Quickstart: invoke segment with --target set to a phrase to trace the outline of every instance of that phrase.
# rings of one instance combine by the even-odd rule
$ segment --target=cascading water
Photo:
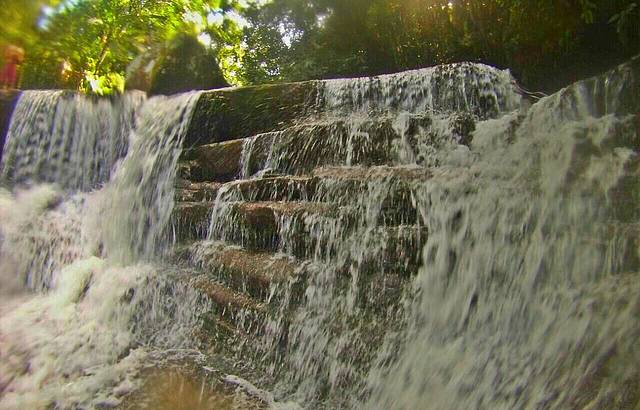
[[[245,307],[234,318],[241,330],[259,334],[260,341],[233,345],[241,358],[251,354],[276,381],[275,392],[311,407],[445,409],[472,408],[620,408],[621,401],[633,399],[639,374],[626,362],[637,363],[640,353],[634,343],[640,330],[635,320],[640,293],[631,275],[638,271],[637,183],[638,147],[637,117],[624,113],[621,93],[632,78],[629,68],[616,70],[605,79],[580,83],[532,105],[522,101],[511,75],[479,64],[461,64],[373,78],[319,82],[321,115],[285,129],[252,137],[244,142],[238,175],[255,179],[224,184],[217,192],[206,241],[192,247],[191,262],[205,267],[222,252],[233,253],[242,249],[274,252],[269,265],[299,264],[292,279],[271,284],[267,301],[274,311],[263,321]],[[228,262],[219,262],[220,279],[228,275]],[[243,247],[222,251],[228,243]]]
[[[416,409],[617,408],[640,402],[637,341],[640,292],[635,276],[640,266],[638,117],[626,89],[637,82],[637,61],[600,78],[579,83],[534,104],[523,100],[510,73],[477,64],[458,64],[377,77],[316,82],[312,115],[245,139],[192,147],[180,158],[182,141],[198,95],[150,99],[137,108],[125,155],[114,168],[110,155],[94,159],[110,170],[108,182],[94,192],[73,192],[97,187],[60,174],[50,180],[37,177],[53,160],[36,159],[49,152],[47,138],[30,140],[25,111],[51,94],[24,96],[18,106],[6,148],[5,179],[21,186],[0,196],[0,224],[2,235],[0,270],[10,301],[0,310],[0,408],[113,405],[136,386],[135,372],[152,357],[149,350],[193,346],[189,331],[198,326],[207,337],[210,370],[228,362],[271,394],[236,376],[228,374],[223,380],[252,394],[269,407],[280,408],[276,399],[296,401],[306,408]],[[20,128],[29,142],[15,150]],[[28,182],[53,182],[66,191],[50,185],[22,186]],[[42,294],[18,292],[25,284]]]
[[[420,242],[422,220],[411,226],[416,216],[410,205],[411,198],[393,198],[398,187],[407,184],[418,191],[427,175],[426,168],[447,161],[460,149],[470,157],[467,147],[460,146],[463,125],[478,118],[489,118],[517,108],[521,99],[513,87],[511,75],[485,66],[465,64],[417,71],[370,79],[334,80],[320,83],[323,116],[276,133],[261,134],[244,142],[240,173],[243,178],[256,172],[259,178],[267,170],[272,173],[303,174],[313,172],[320,181],[312,194],[301,195],[316,206],[304,205],[305,211],[312,210],[312,214],[284,210],[277,223],[277,233],[243,231],[238,212],[242,213],[241,201],[253,199],[239,194],[232,184],[219,191],[213,207],[208,239],[242,243],[245,247],[256,241],[264,246],[277,237],[277,252],[299,256],[309,261],[299,276],[308,278],[302,286],[296,281],[273,287],[272,296],[283,294],[277,316],[267,322],[261,350],[270,356],[278,349],[283,329],[287,332],[288,346],[285,352],[270,359],[269,372],[286,381],[279,387],[297,390],[296,397],[302,401],[324,397],[326,391],[344,390],[332,405],[337,405],[352,393],[354,401],[366,388],[364,375],[370,366],[387,330],[399,330],[404,319],[402,307],[384,301],[385,297],[399,297],[403,293],[395,288],[401,276],[410,276],[409,269],[416,269],[414,256],[401,256],[398,265],[384,263],[390,253],[409,253],[402,246]],[[342,179],[340,167],[324,173],[313,169],[323,165],[346,165],[344,173],[353,172],[353,165],[376,163],[387,157],[393,168],[360,169],[356,182]],[[304,287],[303,302],[292,319],[288,307],[295,288]],[[196,262],[204,259],[204,246],[194,252]],[[383,213],[398,206],[390,221],[385,221]],[[372,316],[368,310],[380,303],[378,314]],[[308,235],[309,239],[301,244],[300,235]]]
[[[127,151],[128,137],[138,110],[145,97],[144,93],[133,92],[109,99],[99,99],[62,91],[23,91],[15,108],[2,155],[2,179],[7,183],[55,183],[64,189],[85,191],[95,188],[109,180],[114,165]]]
[[[401,112],[420,113],[434,110],[444,110],[450,112],[470,112],[482,118],[492,117],[517,108],[519,99],[514,93],[515,81],[508,71],[495,70],[491,67],[479,64],[461,63],[374,77],[330,80],[323,82],[320,102],[331,112],[337,112],[351,116],[356,112]]]
[[[183,136],[199,94],[152,98],[136,110],[135,123],[118,122],[121,101],[141,101],[139,96],[125,96],[119,101],[96,101],[74,96],[72,109],[67,98],[51,92],[29,92],[19,101],[5,150],[11,162],[4,162],[3,172],[17,183],[28,177],[33,182],[52,181],[67,189],[65,194],[52,185],[40,185],[3,192],[0,210],[3,309],[0,318],[0,408],[14,409],[114,407],[136,384],[135,376],[142,365],[148,365],[154,349],[189,348],[192,344],[191,331],[196,325],[206,305],[175,269],[155,257],[170,240],[168,222],[173,202],[173,178]],[[37,110],[37,125],[43,132],[35,135],[24,111]],[[98,190],[84,194],[78,190],[92,187],[104,177],[105,186]],[[126,154],[109,179],[114,161],[125,154],[115,152],[129,146]],[[31,288],[41,293],[25,292],[25,283]],[[51,107],[58,107],[54,115],[48,115]],[[125,117],[133,116],[134,111],[127,109]]]

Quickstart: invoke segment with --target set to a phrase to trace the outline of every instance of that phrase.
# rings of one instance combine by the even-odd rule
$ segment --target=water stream
[[[141,103],[138,95],[121,97],[123,102],[137,100],[140,104],[134,117],[133,111],[119,112],[121,101],[96,101],[75,96],[75,109],[68,108],[68,97],[59,92],[27,92],[20,97],[5,149],[15,165],[3,164],[4,175],[14,175],[16,184],[13,192],[3,190],[0,208],[1,246],[1,268],[3,309],[0,319],[0,408],[89,408],[115,405],[136,386],[136,375],[154,349],[186,349],[192,346],[190,333],[206,306],[175,270],[160,260],[162,249],[173,242],[166,226],[172,208],[174,164],[181,151],[181,140],[198,94],[187,94],[173,98],[157,97]],[[36,114],[39,128],[53,131],[35,135],[29,127],[35,107],[40,104],[57,109],[93,113],[80,119]],[[128,149],[119,163],[113,151],[103,150],[104,145],[112,148],[124,144]],[[125,125],[112,122],[123,115],[135,122]],[[66,146],[81,147],[66,152],[67,159],[57,163]],[[81,192],[91,186],[101,180],[105,186],[89,192]],[[54,172],[48,168],[59,165],[69,171]],[[51,147],[38,153],[30,153],[33,147]],[[29,159],[33,154],[41,163],[37,166]],[[115,134],[100,134],[105,126]]]
[[[208,240],[275,247],[278,254],[302,257],[309,263],[300,267],[299,279],[271,288],[272,299],[280,300],[277,314],[268,320],[257,356],[277,380],[278,393],[312,407],[443,409],[581,408],[591,404],[615,409],[636,393],[624,387],[639,380],[634,364],[640,356],[635,342],[640,328],[636,320],[640,288],[633,283],[639,264],[637,171],[638,155],[637,118],[621,110],[622,92],[631,79],[630,70],[624,68],[598,80],[578,84],[533,104],[521,100],[511,76],[485,66],[465,64],[371,78],[322,82],[324,115],[279,132],[259,135],[244,142],[241,176],[314,173],[320,179],[312,194],[302,194],[308,213],[285,212],[277,223],[277,233],[256,238],[252,230],[243,231],[236,204],[252,199],[232,189],[219,191],[208,232]],[[411,205],[393,195],[409,184]],[[360,168],[386,157],[386,167]],[[416,245],[420,249],[418,266],[408,253]],[[289,308],[294,298],[302,299],[293,315]],[[339,167],[327,173],[316,168],[328,165]],[[210,244],[195,250],[195,261],[207,258],[198,253]],[[353,187],[354,166],[360,182]],[[287,346],[282,350],[283,331],[287,336]],[[423,175],[412,182],[411,173]],[[400,266],[388,262],[400,258]]]
[[[315,115],[286,128],[245,139],[237,177],[257,184],[274,175],[291,177],[279,189],[242,191],[241,180],[225,184],[209,199],[210,213],[195,242],[189,245],[191,268],[205,269],[208,258],[225,247],[271,255],[268,266],[296,265],[295,274],[270,286],[266,300],[270,313],[259,321],[249,309],[241,309],[234,319],[247,338],[233,344],[231,360],[250,362],[270,390],[267,405],[293,400],[305,408],[423,409],[623,408],[640,400],[638,389],[640,283],[636,277],[640,264],[639,192],[640,150],[637,116],[624,110],[622,94],[634,75],[624,67],[597,80],[582,82],[536,102],[523,100],[510,73],[477,64],[459,64],[371,78],[319,81]],[[136,387],[138,371],[157,351],[194,348],[191,332],[210,308],[186,283],[190,273],[172,266],[174,186],[183,140],[199,94],[144,99],[136,94],[109,101],[71,97],[59,92],[28,92],[20,98],[10,128],[0,173],[10,190],[0,191],[0,279],[4,301],[0,313],[0,408],[89,407],[113,405]],[[274,230],[249,229],[241,212],[259,201],[278,209]],[[239,385],[256,386],[230,375]]]

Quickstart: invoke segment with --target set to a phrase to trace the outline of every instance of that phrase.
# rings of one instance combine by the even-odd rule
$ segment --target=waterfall
[[[16,108],[2,163],[3,182],[12,190],[0,190],[0,296],[8,299],[0,308],[0,408],[115,407],[140,385],[140,368],[154,366],[177,351],[199,357],[191,370],[206,373],[270,408],[428,409],[619,408],[637,404],[640,287],[636,278],[640,265],[640,148],[637,92],[640,77],[637,58],[599,77],[579,82],[539,101],[526,101],[510,73],[480,64],[463,63],[367,78],[329,80],[289,85],[310,94],[296,97],[300,117],[290,123],[285,115],[265,115],[265,107],[278,107],[289,86],[213,91],[203,99],[199,93],[146,99],[133,95],[102,101],[56,92],[25,92]],[[232,127],[224,121],[242,117],[243,97],[263,102],[246,126]],[[186,135],[203,131],[189,125],[192,118],[212,127],[213,142],[192,138],[182,148]],[[220,130],[243,132],[235,141]]]
[[[636,223],[619,218],[622,197],[613,195],[638,159],[638,141],[633,116],[609,113],[595,117],[590,111],[579,109],[593,104],[595,95],[580,94],[581,86],[538,102],[520,119],[510,116],[478,123],[471,148],[475,157],[469,166],[441,168],[417,193],[416,203],[429,233],[423,252],[423,263],[412,284],[414,295],[408,302],[407,325],[396,360],[391,365],[380,365],[371,379],[373,394],[363,408],[429,409],[474,408],[510,409],[517,408],[582,408],[591,402],[615,409],[614,390],[637,376],[635,366],[624,366],[638,359],[638,350],[633,341],[640,330],[634,317],[640,289],[632,280],[639,254]],[[578,108],[575,112],[559,112],[556,106],[575,98]],[[616,102],[615,89],[606,90]]]
[[[633,71],[624,66],[600,78],[582,82],[534,103],[522,100],[511,74],[481,65],[461,64],[370,78],[319,81],[318,114],[290,126],[246,139],[239,148],[238,179],[217,187],[203,241],[192,244],[187,261],[215,273],[221,284],[257,301],[220,304],[220,326],[231,324],[254,339],[231,336],[230,350],[240,358],[250,357],[272,380],[277,398],[292,399],[310,408],[414,409],[582,408],[592,402],[609,409],[632,393],[624,388],[639,379],[634,366],[640,356],[634,341],[640,329],[635,319],[640,293],[633,280],[639,264],[637,188],[638,146],[637,118],[625,105],[625,93],[634,80]]]
[[[167,229],[174,203],[174,181],[176,173],[176,165],[182,149],[182,143],[195,105],[199,96],[198,92],[183,96],[177,104],[169,97],[157,97],[148,101],[143,108],[135,130],[132,134],[130,151],[114,175],[109,185],[103,190],[104,198],[104,207],[98,225],[105,217],[112,222],[101,230],[104,235],[103,242],[106,254],[122,262],[144,259],[150,260],[159,255],[172,240]]]
[[[138,110],[145,97],[144,93],[132,92],[110,99],[99,99],[63,91],[24,91],[19,98],[10,125],[4,148],[0,173],[3,181],[13,183],[55,183],[64,189],[85,191],[95,188],[109,180],[114,165],[127,151],[128,137]]]
[[[293,255],[309,262],[299,267],[298,279],[273,286],[270,292],[277,305],[277,314],[266,322],[259,349],[268,365],[267,372],[284,381],[278,387],[302,402],[317,400],[327,391],[342,391],[330,405],[337,406],[350,396],[352,407],[368,388],[363,373],[376,371],[371,367],[385,342],[383,337],[389,330],[389,338],[399,338],[407,312],[400,305],[388,302],[387,298],[400,298],[404,292],[398,285],[419,265],[419,258],[411,249],[423,242],[428,223],[417,215],[414,202],[421,199],[417,194],[425,191],[429,167],[444,167],[466,155],[471,162],[473,154],[462,144],[476,121],[501,117],[520,108],[520,98],[509,73],[481,65],[461,64],[373,78],[331,80],[320,83],[323,116],[303,121],[283,131],[261,134],[244,141],[240,163],[240,177],[255,175],[258,181],[268,172],[273,174],[312,175],[317,181],[311,193],[290,184],[266,195],[253,191],[240,191],[233,182],[218,191],[208,230],[208,240],[239,244],[248,249],[273,249],[280,255]],[[251,201],[279,201],[306,201],[269,205],[278,214],[274,229],[246,228],[245,215],[260,219],[259,209],[253,217]],[[194,246],[192,260],[201,264],[211,257],[211,244]],[[241,328],[251,327],[255,320],[240,315]],[[294,315],[289,307],[294,299],[303,300]],[[279,354],[282,332],[286,332],[287,347]],[[412,301],[408,290],[406,305]],[[295,192],[295,197],[280,191]]]
[[[171,97],[158,97],[142,102],[138,95],[112,100],[91,100],[87,97],[73,97],[71,102],[58,92],[27,92],[18,103],[7,143],[5,170],[15,184],[14,192],[2,190],[0,205],[0,231],[2,235],[0,265],[3,305],[0,318],[0,408],[91,408],[117,405],[136,385],[136,376],[143,365],[148,365],[155,349],[190,348],[193,343],[191,334],[206,306],[177,269],[161,260],[162,248],[171,243],[169,217],[172,207],[175,164],[181,151],[182,140],[199,94],[195,93]],[[83,192],[103,179],[104,186],[90,192]],[[39,125],[32,124],[24,115],[35,115]],[[133,99],[142,104],[133,111]],[[31,183],[26,187],[19,184],[28,178]],[[122,104],[131,106],[123,111]]]
[[[500,113],[518,108],[519,98],[516,92],[515,81],[508,71],[501,71],[482,64],[460,63],[373,77],[329,80],[322,82],[321,100],[329,111],[350,115],[356,112],[385,112],[389,111],[415,113],[437,110],[458,111],[470,112],[484,118],[494,116]]]

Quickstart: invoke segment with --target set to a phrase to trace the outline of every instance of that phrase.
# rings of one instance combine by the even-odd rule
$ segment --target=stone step
[[[195,269],[200,273],[191,279],[192,286],[211,302],[211,311],[203,316],[203,327],[200,333],[201,343],[206,346],[243,354],[255,353],[264,354],[253,349],[257,346],[252,346],[247,350],[242,346],[249,340],[254,340],[262,337],[267,333],[274,334],[278,345],[286,345],[288,326],[294,307],[299,306],[304,296],[304,280],[295,280],[308,272],[304,268],[309,265],[283,255],[251,252],[234,246],[204,241],[177,250],[175,257],[182,264],[190,264],[187,269]],[[270,320],[274,320],[274,315],[278,315],[281,325],[276,328],[267,326]],[[286,303],[280,303],[286,294]]]
[[[302,240],[310,233],[301,226],[297,229],[292,225],[299,225],[299,221],[325,219],[337,220],[339,216],[339,208],[330,204],[311,202],[266,202],[230,202],[222,205],[218,214],[214,216],[215,221],[212,225],[211,238],[237,244],[252,250],[278,250],[281,244],[287,240]],[[296,232],[296,238],[289,238],[285,236],[289,232]]]
[[[245,355],[247,351],[246,345],[252,340],[253,336],[237,328],[234,323],[229,322],[215,314],[209,314],[202,318],[203,322],[200,330],[194,333],[199,343],[200,347],[209,353],[217,354],[221,353],[227,357],[232,357],[235,355]]]
[[[210,201],[201,201],[197,202],[179,202],[175,204],[172,213],[171,223],[174,236],[179,244],[192,240],[206,238],[209,230],[211,215],[214,203]]]
[[[174,210],[174,231],[179,242],[209,238],[239,245],[249,250],[264,251],[278,251],[302,258],[318,257],[336,254],[345,242],[367,241],[370,254],[362,260],[378,263],[382,268],[411,269],[418,265],[420,257],[419,248],[426,238],[426,230],[418,225],[402,223],[396,225],[384,224],[390,220],[395,223],[400,220],[383,213],[382,223],[376,226],[363,225],[363,219],[354,214],[353,209],[315,202],[236,202],[226,203],[220,206],[210,231],[210,221],[214,204],[210,202],[194,202],[192,203],[178,203]]]
[[[196,183],[183,179],[179,179],[176,183],[175,202],[190,202],[213,201],[215,200],[218,192],[224,184],[217,182],[202,182]]]
[[[237,87],[206,91],[201,94],[194,110],[184,142],[185,147],[242,138],[261,133],[283,128],[315,112],[316,108],[314,102],[318,101],[318,81],[308,81],[299,83],[276,84],[242,87]]]
[[[236,179],[240,173],[241,159],[243,150],[244,140],[232,140],[223,142],[200,146],[183,151],[180,162],[179,173],[178,175],[193,182],[213,181],[218,182],[227,182]]]
[[[185,179],[178,179],[175,185],[176,192],[175,197],[176,202],[213,202],[217,197],[218,193],[222,193],[220,198],[227,201],[231,200],[258,201],[310,201],[313,197],[318,179],[308,176],[271,176],[261,178],[231,181],[226,183],[214,182],[191,182]]]
[[[394,117],[360,120],[347,120],[343,119],[311,122],[292,126],[276,132],[268,132],[248,138],[195,146],[184,150],[180,159],[181,174],[194,182],[207,181],[225,182],[238,178],[247,178],[265,170],[281,174],[302,175],[308,174],[318,167],[328,166],[360,165],[365,166],[390,165],[399,161],[404,154],[415,151],[418,146],[441,143],[429,138],[432,118],[426,115],[409,115],[402,131],[394,125]],[[454,126],[450,138],[457,141],[463,141],[473,129],[473,124],[460,128],[467,130],[458,132]]]
[[[361,196],[368,191],[368,187],[377,184],[388,185],[388,199],[406,199],[417,186],[431,177],[430,170],[422,167],[400,167],[378,166],[376,167],[323,167],[315,169],[309,176],[275,176],[231,181],[226,183],[212,182],[203,182],[195,183],[181,178],[176,185],[176,200],[188,202],[213,200],[221,189],[225,192],[225,199],[252,201],[311,201],[335,203],[339,202],[350,203],[355,195]]]
[[[242,245],[248,245],[253,249],[273,249],[277,244],[278,222],[280,216],[299,217],[312,214],[319,215],[335,215],[338,208],[325,204],[309,202],[248,202],[234,201],[219,204],[220,213],[214,225],[214,239],[222,239]],[[210,201],[202,201],[200,202],[182,202],[175,205],[172,217],[174,231],[180,243],[192,239],[205,239],[209,233],[209,227],[215,203]]]
[[[174,214],[174,223],[178,229],[180,238],[202,238],[210,218],[210,211],[214,206],[212,198],[219,200],[218,207],[234,207],[235,214],[244,214],[249,225],[262,224],[267,227],[273,227],[278,217],[300,217],[312,214],[340,217],[344,222],[362,220],[364,212],[378,216],[378,224],[387,226],[414,224],[418,221],[419,216],[414,206],[414,191],[431,176],[425,168],[377,167],[371,168],[342,167],[316,169],[313,175],[297,177],[285,176],[233,181],[225,184],[215,183],[195,183],[181,182],[176,191],[177,204]]]
[[[416,223],[418,216],[414,204],[415,192],[420,189],[421,185],[432,177],[429,169],[422,167],[397,167],[379,166],[377,167],[326,167],[315,169],[311,175],[318,180],[313,201],[327,202],[343,206],[358,204],[362,206],[374,207],[379,205],[384,218],[389,215],[400,221],[394,223],[392,218],[382,221],[386,225]]]
[[[222,283],[218,281],[210,275],[202,275],[193,279],[193,286],[212,302],[212,313],[217,320],[230,324],[237,329],[247,333],[256,331],[264,322],[265,316],[267,312],[267,308],[265,304],[252,298],[244,293],[238,292]]]
[[[356,208],[335,207],[325,210],[329,205],[312,202],[266,202],[244,203],[240,202],[226,203],[220,208],[225,208],[224,215],[213,224],[213,232],[210,227],[214,202],[201,201],[203,202],[182,202],[175,205],[172,215],[172,229],[177,242],[182,243],[209,238],[223,240],[254,249],[275,250],[282,246],[300,243],[308,245],[314,243],[314,239],[322,239],[325,234],[329,234],[328,229],[334,231],[338,228],[343,236],[352,232],[356,229],[363,229],[362,221],[366,216],[360,215]],[[389,228],[407,226],[416,226],[416,212],[407,213],[395,208],[383,208],[376,225],[369,228]],[[300,230],[294,233],[294,226]],[[314,235],[306,240],[308,235]],[[283,206],[272,206],[278,204]]]
[[[260,178],[234,181],[228,184],[229,190],[241,200],[254,202],[259,201],[309,201],[313,200],[318,179],[307,176],[273,176]]]
[[[336,84],[335,80],[274,84],[243,87],[232,87],[202,92],[195,107],[184,141],[185,147],[242,138],[266,132],[279,130],[305,119],[350,114],[364,108],[365,102],[372,116],[392,109],[404,112],[441,112],[464,111],[483,119],[494,117],[504,110],[510,110],[504,100],[479,98],[477,87],[465,87],[454,92],[446,87],[446,92],[438,91],[437,83],[451,81],[451,75],[477,82],[479,77],[486,78],[487,73],[484,67],[478,70],[476,66],[468,64],[456,64],[427,69],[432,72],[427,75],[419,71],[387,75],[383,81],[376,77],[352,81],[348,79],[346,83],[368,83],[366,92],[354,93]],[[423,84],[410,92],[407,88],[407,75],[412,76],[410,83]],[[422,98],[415,98],[419,87],[421,95],[424,91],[431,95],[423,96],[429,100],[428,106],[422,103]],[[385,86],[381,86],[382,82],[386,85],[398,81],[392,92]],[[422,83],[425,77],[430,78],[433,84]]]
[[[346,181],[361,181],[387,179],[400,179],[410,181],[425,180],[430,178],[431,174],[428,168],[417,166],[374,166],[370,167],[360,166],[327,166],[315,168],[311,173],[312,176],[319,178]]]
[[[319,166],[352,164],[373,165],[390,164],[393,159],[392,143],[401,137],[394,129],[391,118],[371,119],[355,123],[347,120],[321,121],[294,126],[276,133],[262,134],[247,140],[243,161],[245,175],[252,175],[264,169],[271,169],[278,172],[297,175],[307,174]]]
[[[212,275],[234,290],[244,293],[261,302],[266,302],[271,296],[271,290],[273,286],[290,280],[305,273],[304,264],[290,256],[265,252],[252,252],[240,247],[212,241],[201,241],[182,248],[175,254],[178,260],[196,267],[207,274]]]
[[[409,281],[405,272],[386,272],[382,270],[373,270],[366,275],[354,273],[349,266],[329,267],[280,255],[253,252],[233,246],[212,242],[200,242],[183,249],[178,257],[184,262],[195,265],[201,273],[193,282],[195,287],[203,292],[213,304],[211,313],[205,317],[204,340],[207,333],[222,347],[245,355],[276,355],[286,350],[289,338],[290,325],[295,316],[295,310],[306,301],[307,287],[312,281],[312,275],[320,278],[331,270],[337,275],[336,287],[345,291],[357,280],[354,306],[367,312],[367,317],[362,321],[374,323],[378,326],[393,326],[391,312],[396,312],[401,303],[403,293]],[[254,340],[247,346],[237,345],[248,340]],[[260,351],[265,347],[263,337],[267,339],[266,351]],[[339,333],[342,329],[331,329]]]

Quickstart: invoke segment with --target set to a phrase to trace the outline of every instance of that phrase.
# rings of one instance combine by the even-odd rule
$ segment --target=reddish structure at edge
[[[5,46],[4,57],[5,62],[1,72],[0,73],[0,86],[4,89],[15,89],[18,84],[18,68],[24,58],[24,50],[21,48],[13,45]]]

